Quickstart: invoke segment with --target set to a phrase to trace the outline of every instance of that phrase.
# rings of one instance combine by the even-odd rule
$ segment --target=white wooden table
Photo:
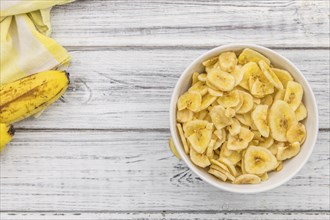
[[[40,118],[27,120],[16,125],[17,131],[14,141],[10,143],[1,156],[1,219],[146,219],[190,219],[194,218],[215,219],[329,219],[329,145],[330,139],[329,108],[329,1],[321,1],[225,1],[176,1],[82,0],[71,4],[55,8],[52,13],[53,37],[69,50],[73,59],[69,69],[72,83],[63,100],[50,107]],[[297,176],[284,185],[272,191],[255,195],[242,195],[225,192],[210,186],[194,175],[183,162],[176,159],[168,149],[167,142],[170,135],[168,113],[171,92],[182,71],[197,56],[213,47],[234,42],[255,43],[269,47],[291,59],[306,76],[314,90],[318,103],[320,115],[320,130],[317,144],[309,161]]]

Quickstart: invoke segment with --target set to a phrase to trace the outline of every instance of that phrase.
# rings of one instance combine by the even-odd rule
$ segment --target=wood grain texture
[[[164,212],[116,212],[79,213],[53,212],[40,213],[30,212],[23,212],[17,213],[13,212],[5,213],[0,213],[1,220],[37,220],[41,219],[54,220],[86,220],[113,219],[122,220],[129,219],[133,220],[150,219],[156,220],[171,219],[175,219],[188,220],[192,219],[225,220],[240,220],[244,219],[263,220],[284,220],[282,219],[291,220],[329,220],[330,213],[322,212],[280,212],[276,213],[272,212],[206,212],[168,212],[164,211]]]
[[[53,37],[68,48],[73,58],[70,68],[72,84],[62,100],[57,102],[43,113],[41,117],[16,124],[17,132],[15,138],[0,156],[0,219],[8,220],[33,219],[65,220],[84,219],[277,219],[330,219],[329,189],[330,144],[329,61],[329,0],[308,1],[298,0],[287,1],[277,0],[228,1],[194,0],[167,1],[155,0],[79,0],[74,3],[57,7],[52,12]],[[272,191],[255,195],[239,195],[218,190],[205,183],[191,172],[183,162],[176,159],[168,149],[169,127],[168,112],[171,93],[178,78],[188,64],[201,54],[212,48],[227,43],[257,43],[274,49],[294,62],[311,84],[318,102],[321,129],[315,149],[309,161],[297,176],[282,186]]]
[[[81,0],[69,5],[57,7],[53,12],[52,20],[55,39],[65,46],[139,46],[218,46],[226,43],[245,42],[262,44],[266,46],[287,47],[329,47],[329,2],[325,0],[309,1],[298,0],[290,1],[267,0],[243,1],[215,1],[207,0],[199,1],[193,0],[185,1],[137,0],[139,1],[115,0]]]
[[[209,185],[193,174],[183,162],[176,159],[169,150],[167,144],[169,132],[145,131],[50,131],[20,131],[1,155],[1,210],[5,212],[26,211],[68,211],[72,212],[87,211],[91,212],[100,210],[129,212],[135,210],[160,212],[164,210],[169,211],[206,211],[253,210],[257,211],[280,210],[329,210],[329,131],[320,132],[315,149],[309,161],[299,173],[291,180],[282,186],[268,192],[254,195],[248,195],[234,194],[219,190]]]
[[[124,50],[83,51],[72,51],[73,60],[69,71],[71,75],[71,86],[64,96],[64,100],[58,102],[47,110],[37,119],[27,120],[16,125],[17,128],[54,129],[167,129],[169,125],[169,106],[171,94],[178,79],[186,67],[197,57],[208,50],[205,49],[141,49],[132,48]],[[318,103],[321,128],[329,128],[329,89],[324,89],[329,82],[329,50],[275,50],[294,62],[304,74],[314,90]]]

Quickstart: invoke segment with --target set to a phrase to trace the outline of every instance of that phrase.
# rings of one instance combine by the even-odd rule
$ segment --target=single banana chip
[[[274,139],[270,136],[267,138],[261,138],[261,140],[259,140],[258,146],[264,147],[265,148],[269,148],[273,145],[274,141]]]
[[[225,113],[225,108],[221,107],[223,106],[218,105],[218,106],[213,107],[209,114],[212,120],[212,121],[217,129],[221,129],[232,123],[232,119],[231,117],[227,117]]]
[[[271,132],[272,137],[276,140],[279,141],[287,141],[287,139],[286,135],[289,128],[297,123],[296,117],[294,112],[287,102],[285,102],[280,100],[276,100],[270,109],[268,118],[269,120],[269,125]]]
[[[238,62],[243,65],[249,62],[254,62],[256,63],[262,60],[265,62],[269,65],[270,65],[270,60],[258,52],[255,51],[249,48],[247,48],[242,51],[238,58]]]
[[[254,136],[253,132],[252,132],[248,129],[244,127],[241,127],[240,132],[239,134],[235,135],[234,136],[229,134],[228,137],[228,141],[227,148],[230,150],[241,150],[247,148],[249,143],[251,142]]]
[[[295,156],[299,153],[300,149],[300,145],[299,142],[298,142],[291,143],[285,143],[284,146],[280,147],[278,147],[278,150],[276,156],[277,160],[283,161],[284,160],[289,159]]]
[[[233,151],[231,155],[229,157],[225,157],[234,165],[238,164],[241,160],[242,159],[242,155],[236,151]]]
[[[212,134],[212,130],[205,128],[206,129],[201,129],[197,131],[188,137],[188,140],[191,146],[196,152],[201,154],[204,153],[208,146],[211,140]]]
[[[284,97],[284,101],[288,103],[289,105],[293,110],[294,111],[297,109],[300,104],[302,100],[303,94],[303,90],[302,86],[298,83],[293,81],[288,81],[286,91]]]
[[[256,79],[252,85],[250,90],[252,95],[258,98],[262,98],[266,96],[267,95],[274,93],[274,88],[271,84],[266,82],[266,83],[261,81],[258,79]]]
[[[273,102],[277,101],[278,100],[284,100],[285,92],[284,88],[283,90],[279,90],[275,93]]]
[[[203,110],[207,109],[211,104],[217,100],[217,97],[213,96],[212,95],[208,93],[207,95],[206,93],[206,95],[202,97],[202,102],[200,107],[200,111]]]
[[[200,167],[204,168],[210,165],[211,164],[207,156],[206,155],[197,153],[192,147],[190,150],[190,157],[192,162],[196,165]]]
[[[203,62],[202,61],[203,66],[207,67],[210,66],[211,66],[218,62],[218,58],[220,57],[217,56],[215,57],[213,57]]]
[[[227,72],[233,72],[237,63],[237,58],[235,53],[233,52],[224,52],[220,54],[219,59],[220,68],[224,71]]]
[[[224,174],[218,171],[213,169],[209,169],[208,172],[209,173],[221,180],[225,182],[227,180],[227,176]]]
[[[178,110],[182,110],[186,108],[194,112],[198,112],[201,105],[202,97],[200,93],[185,92],[182,96],[179,97],[177,104]]]
[[[287,84],[289,81],[293,81],[293,77],[291,75],[288,71],[276,68],[272,68],[273,71],[281,82],[285,89],[287,85]]]
[[[214,155],[214,147],[216,140],[212,139],[211,140],[207,148],[206,155],[209,159],[213,159]]]
[[[306,135],[306,131],[305,126],[301,123],[297,123],[289,128],[286,135],[287,137],[288,142],[292,143],[297,142],[299,142],[301,144],[305,141]]]
[[[244,157],[244,163],[245,169],[248,173],[253,174],[259,175],[274,169],[277,165],[277,161],[275,157],[268,149],[261,147],[254,146],[250,146],[247,150]]]
[[[199,74],[198,72],[194,72],[192,76],[192,85],[196,84],[198,82],[198,78]]]
[[[207,81],[213,86],[219,90],[224,91],[229,91],[233,89],[235,85],[235,78],[230,74],[226,72],[219,70],[213,70],[207,74]]]
[[[239,96],[240,96],[240,94],[238,90],[233,90],[229,92],[224,92],[222,96],[217,99],[218,104],[224,107],[225,108],[233,107],[238,106],[241,100]]]
[[[208,88],[208,93],[213,96],[218,97],[219,97],[223,96],[223,92],[219,91],[220,90],[215,90],[211,88]]]
[[[269,66],[267,63],[262,60],[258,62],[259,66],[264,74],[264,75],[269,81],[273,86],[280,90],[284,88],[281,82],[278,78],[276,74],[274,72]]]
[[[273,101],[273,96],[271,95],[266,95],[265,97],[261,99],[261,103],[260,104],[266,105],[270,107],[272,105]]]
[[[187,137],[188,137],[194,133],[197,132],[202,129],[206,128],[206,127],[209,122],[205,120],[193,120],[188,122],[183,125],[183,130],[186,138]]]
[[[193,114],[194,116],[193,112],[187,109],[182,109],[184,110],[177,111],[177,121],[183,123],[190,121],[193,119]]]
[[[262,136],[267,137],[269,136],[270,130],[267,119],[268,111],[268,106],[266,105],[258,105],[253,111],[251,114],[252,119],[259,132],[260,132]]]
[[[223,92],[221,91],[217,88],[218,87],[213,86],[207,79],[206,83],[207,87],[216,91]]]
[[[298,107],[295,112],[296,118],[299,122],[300,121],[304,120],[307,116],[307,110],[304,104],[302,102]]]
[[[257,184],[261,182],[261,178],[259,176],[251,174],[243,174],[239,176],[238,176],[233,183],[236,184]]]
[[[207,110],[201,110],[200,112],[196,113],[194,113],[195,119],[201,120],[205,120],[206,116],[207,118],[208,112]],[[192,118],[191,120],[193,120]]]
[[[187,143],[186,138],[183,133],[182,127],[180,123],[177,124],[177,130],[178,128],[179,135],[181,139],[182,145],[183,143],[185,153],[188,154],[190,150],[190,149]]]
[[[203,95],[207,94],[208,90],[207,86],[204,83],[204,82],[199,81],[196,83],[190,88],[189,89],[188,91],[192,93],[195,92],[199,93],[200,94],[202,95],[200,96],[205,96]]]
[[[200,74],[198,76],[198,80],[205,83],[207,79],[207,74],[205,73]]]
[[[243,91],[239,91],[241,97],[243,102],[241,106],[237,111],[236,113],[242,114],[245,113],[250,112],[248,111],[252,110],[254,104],[253,99],[253,97],[248,93]]]
[[[234,136],[240,133],[241,127],[241,126],[238,120],[234,118],[232,120],[232,124],[230,125],[228,125],[228,130],[230,134],[230,135]]]
[[[259,176],[263,182],[264,181],[265,181],[269,179],[269,177],[267,173],[265,173]]]
[[[169,146],[172,153],[180,160],[181,160],[181,158],[178,152],[177,151],[177,150],[173,142],[173,140],[171,137],[169,140]]]
[[[236,65],[232,73],[231,73],[235,79],[235,86],[239,85],[243,78],[244,74],[244,72],[242,72],[242,66],[240,65]]]
[[[231,118],[235,116],[236,112],[234,109],[230,108],[226,108],[225,110],[225,114],[227,117],[231,117]]]
[[[277,172],[281,171],[283,168],[283,163],[281,161],[276,169]]]

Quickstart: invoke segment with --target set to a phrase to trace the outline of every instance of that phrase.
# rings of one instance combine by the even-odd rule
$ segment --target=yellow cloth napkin
[[[54,40],[49,37],[51,32],[50,19],[50,11],[52,6],[64,4],[75,0],[0,0],[0,47],[0,85],[14,81],[22,77],[46,70],[55,69],[67,66],[71,58],[67,51]]]

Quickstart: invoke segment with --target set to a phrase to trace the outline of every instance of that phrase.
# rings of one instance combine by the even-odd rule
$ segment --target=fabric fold
[[[71,58],[67,51],[53,39],[48,36],[51,34],[50,17],[50,11],[53,6],[70,2],[73,0],[48,0],[32,1],[20,0],[18,1],[1,1],[0,36],[0,85],[8,83],[29,75],[39,72],[52,69],[64,68],[68,66]]]

